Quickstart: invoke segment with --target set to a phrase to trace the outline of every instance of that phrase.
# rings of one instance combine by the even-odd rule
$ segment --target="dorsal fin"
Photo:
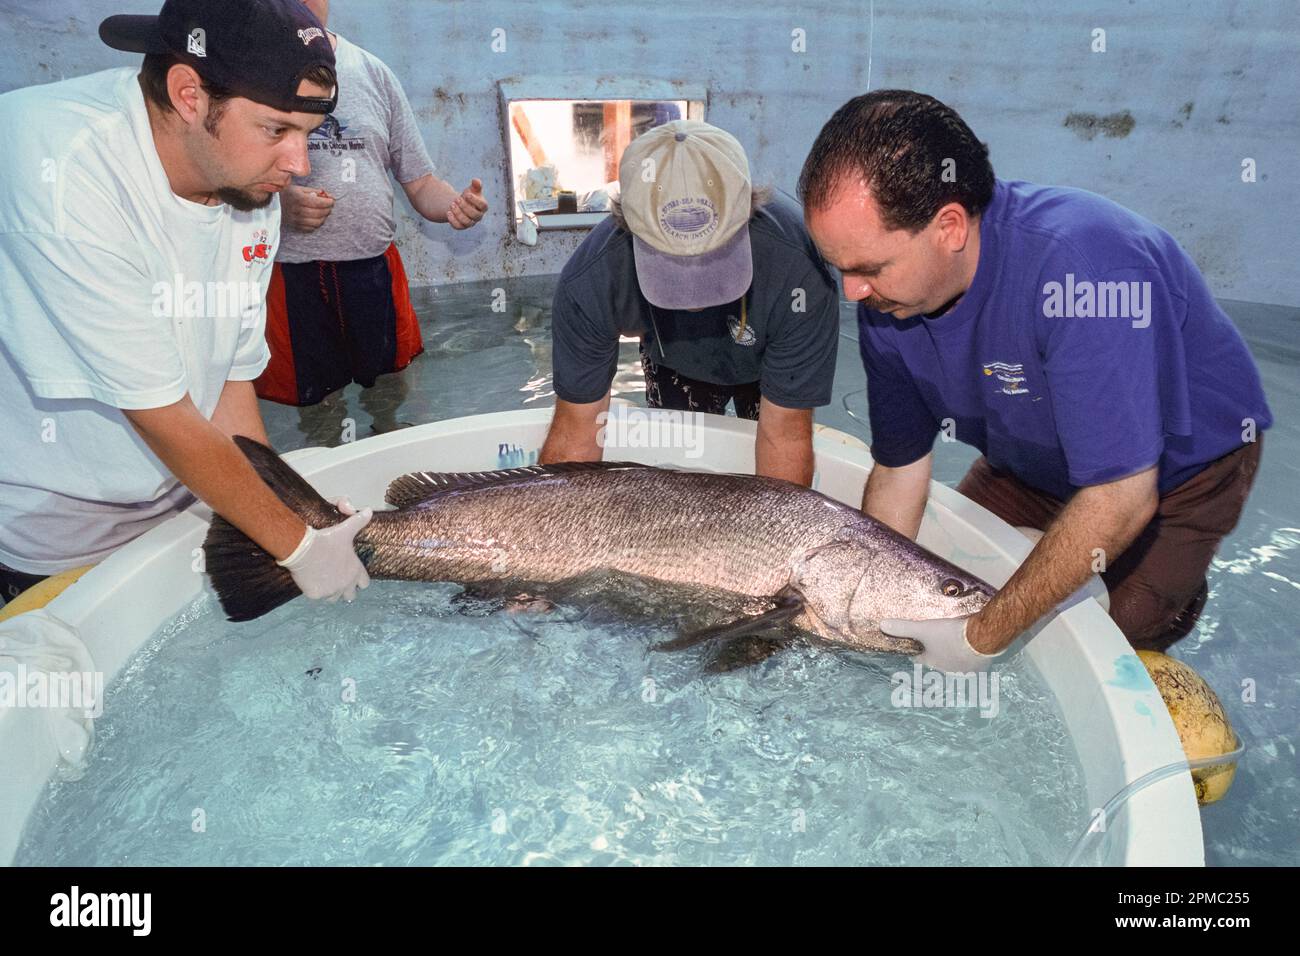
[[[436,495],[469,488],[486,486],[533,477],[588,471],[616,470],[651,467],[639,462],[570,462],[531,466],[492,471],[455,473],[417,472],[404,475],[393,480],[386,490],[385,501],[398,508],[410,506]]]

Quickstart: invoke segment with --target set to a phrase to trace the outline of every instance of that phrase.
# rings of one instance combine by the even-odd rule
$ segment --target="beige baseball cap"
[[[752,185],[745,151],[731,134],[704,122],[679,119],[656,127],[635,138],[626,148],[620,163],[620,201],[625,221],[632,234],[636,272],[641,292],[650,303],[663,309],[699,309],[726,304],[742,297],[752,283],[753,267],[749,231]]]

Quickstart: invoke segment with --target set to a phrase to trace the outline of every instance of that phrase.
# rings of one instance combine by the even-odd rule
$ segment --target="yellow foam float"
[[[92,564],[58,573],[49,577],[26,589],[13,599],[0,608],[0,622],[26,612],[44,607],[87,572],[96,565]]]
[[[1146,650],[1137,650],[1138,655],[1159,691],[1172,719],[1189,761],[1218,756],[1233,751],[1239,743],[1219,699],[1202,677],[1190,665],[1162,653]],[[1236,765],[1234,761],[1203,767],[1193,768],[1191,772],[1199,805],[1204,806],[1217,801],[1226,794],[1235,775]]]

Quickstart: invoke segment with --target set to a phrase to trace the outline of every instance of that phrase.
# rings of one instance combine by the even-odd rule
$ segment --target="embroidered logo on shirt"
[[[242,255],[245,262],[251,269],[251,264],[255,261],[268,261],[271,254],[271,245],[267,242],[268,232],[264,228],[254,231],[251,243],[243,247]]]
[[[743,346],[753,346],[756,341],[756,337],[753,328],[750,326],[741,327],[740,321],[735,315],[728,315],[727,319],[731,335],[736,344]]]
[[[998,389],[1001,393],[1009,395],[1027,394],[1029,390],[1023,386],[1026,380],[1023,364],[1019,363],[992,362],[983,364],[983,375],[987,377],[994,377],[1002,384]]]

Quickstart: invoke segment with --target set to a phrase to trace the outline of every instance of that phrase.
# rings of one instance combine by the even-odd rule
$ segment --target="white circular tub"
[[[1089,806],[1098,808],[1125,785],[1155,769],[1184,759],[1179,739],[1156,688],[1103,608],[1090,597],[1059,614],[1022,648],[1054,694],[1083,766]],[[75,627],[106,684],[158,628],[201,594],[206,578],[193,570],[195,549],[202,544],[210,511],[199,504],[119,550],[52,602],[48,611]],[[486,470],[534,463],[552,414],[548,408],[473,416],[419,426],[330,449],[303,449],[285,457],[325,495],[348,494],[357,504],[380,502],[391,478],[414,470]],[[1189,775],[1185,771],[1144,788],[1106,826],[1100,859],[1107,865],[1204,865],[1199,813]],[[0,864],[10,864],[25,823],[60,758],[55,716],[48,710],[0,707]],[[993,584],[1002,585],[1032,547],[1015,529],[945,486],[934,484],[919,538],[923,545]],[[731,418],[695,415],[694,447],[622,447],[606,451],[611,458],[718,471],[753,472],[754,423]],[[815,439],[817,466],[814,488],[841,501],[858,505],[871,460],[865,445],[844,433],[819,426]],[[631,435],[633,439],[672,438],[667,427]]]

